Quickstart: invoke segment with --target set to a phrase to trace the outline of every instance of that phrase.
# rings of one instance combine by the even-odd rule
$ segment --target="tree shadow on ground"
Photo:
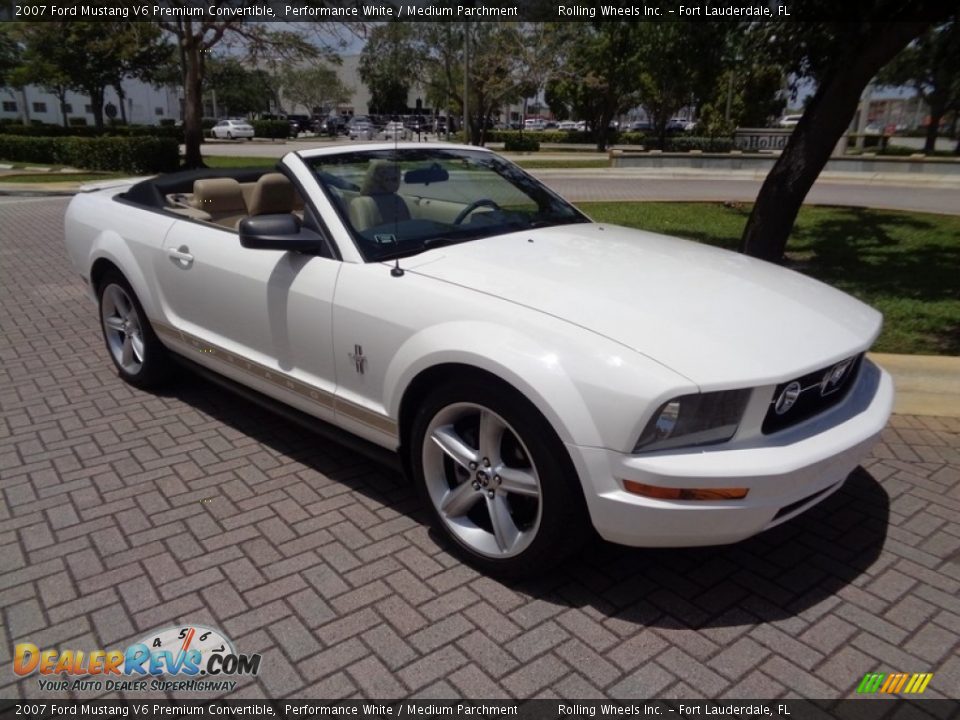
[[[592,608],[596,614],[638,624],[669,628],[724,627],[792,618],[823,602],[864,573],[877,559],[885,540],[890,500],[878,483],[863,469],[856,470],[839,492],[792,521],[744,542],[722,547],[675,549],[634,549],[617,546],[595,539],[583,552],[557,569],[536,579],[501,584],[525,596],[561,607]],[[296,474],[323,499],[352,491],[364,496],[357,499],[369,508],[386,507],[424,527],[428,516],[410,482],[399,473],[372,462],[368,457],[327,440],[305,428],[186,371],[165,393],[260,444],[270,454],[297,460],[304,468]],[[445,539],[433,530],[429,533],[438,548],[434,556],[449,568],[458,564]],[[472,581],[483,575],[471,569]],[[316,552],[323,558],[323,545]]]
[[[802,223],[795,228],[788,246],[788,256],[795,256],[790,267],[827,282],[866,293],[928,301],[960,299],[960,245],[904,239],[903,235],[913,232],[929,231],[935,226],[927,220],[901,213],[887,213],[861,208],[834,208],[830,216],[815,223]]]

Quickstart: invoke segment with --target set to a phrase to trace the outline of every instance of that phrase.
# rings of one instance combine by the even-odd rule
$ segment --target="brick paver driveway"
[[[542,579],[508,587],[459,564],[425,528],[423,510],[401,477],[189,375],[158,396],[135,391],[118,380],[105,354],[94,312],[64,256],[61,237],[65,200],[0,199],[0,472],[3,502],[0,508],[0,696],[42,696],[35,677],[17,681],[10,656],[15,642],[79,649],[122,647],[157,627],[190,622],[217,626],[233,639],[239,651],[263,653],[262,675],[241,685],[245,696],[341,697],[346,696],[592,697],[849,696],[866,671],[935,672],[926,696],[960,697],[960,421],[896,416],[865,470],[855,473],[841,492],[794,522],[735,547],[674,551],[627,550],[597,543],[576,562]]]

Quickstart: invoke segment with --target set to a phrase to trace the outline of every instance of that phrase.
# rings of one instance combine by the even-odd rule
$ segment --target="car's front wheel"
[[[478,382],[452,384],[437,389],[421,406],[411,427],[410,466],[421,493],[428,506],[435,526],[454,543],[465,559],[486,572],[512,577],[539,573],[563,560],[580,547],[588,531],[581,490],[564,447],[544,418],[530,403],[512,391]]]
[[[101,323],[107,350],[122,379],[135,386],[143,388],[155,386],[167,378],[171,370],[170,361],[165,349],[159,341],[131,287],[124,277],[116,272],[110,272],[99,284],[99,303]]]

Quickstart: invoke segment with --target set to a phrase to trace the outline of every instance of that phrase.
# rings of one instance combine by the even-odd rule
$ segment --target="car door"
[[[167,234],[156,272],[165,313],[172,326],[165,339],[194,361],[324,419],[333,420],[333,394],[336,386],[331,343],[331,317],[333,296],[341,264],[339,260],[294,252],[242,248],[237,231],[203,222],[186,220],[175,223]]]

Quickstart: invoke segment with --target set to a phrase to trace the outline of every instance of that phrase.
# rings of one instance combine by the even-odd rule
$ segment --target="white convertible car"
[[[260,398],[399,454],[439,527],[468,560],[490,572],[518,575],[549,567],[573,551],[593,527],[604,539],[635,546],[690,546],[736,542],[787,521],[836,491],[873,445],[892,409],[891,377],[864,357],[881,328],[881,314],[839,291],[777,266],[688,241],[594,222],[516,166],[484,149],[443,144],[388,144],[292,151],[271,171],[208,170],[177,173],[78,194],[65,215],[68,255],[96,298],[108,353],[123,379],[141,388],[163,381],[173,360],[185,361]]]

